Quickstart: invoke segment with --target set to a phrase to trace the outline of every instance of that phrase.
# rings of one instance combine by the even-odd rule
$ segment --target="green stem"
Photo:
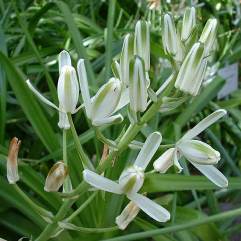
[[[64,217],[66,213],[74,202],[74,200],[66,200],[63,204],[54,218],[52,223],[47,225],[45,229],[44,230],[35,241],[45,241],[49,239],[49,238],[53,233],[57,227],[57,225],[58,221],[62,220]]]
[[[111,70],[112,52],[113,34],[114,19],[115,13],[115,8],[116,0],[109,0],[108,14],[107,23],[107,35],[106,48],[106,52],[105,69],[105,79],[108,79],[110,76]]]
[[[83,211],[83,209],[89,205],[89,203],[91,203],[97,194],[99,192],[94,192],[79,208],[72,213],[69,217],[64,220],[66,222],[70,222]]]
[[[73,120],[71,114],[72,113],[68,113],[68,118],[70,125],[71,130],[75,145],[78,155],[81,161],[82,161],[83,167],[91,170],[95,170],[94,169],[93,165],[85,153],[79,140],[78,135],[74,126]]]
[[[180,224],[172,226],[166,228],[162,228],[143,232],[128,234],[130,235],[122,235],[124,236],[109,239],[101,240],[104,241],[123,241],[138,240],[152,237],[163,234],[180,231],[183,230],[204,224],[218,221],[223,220],[234,217],[240,216],[241,214],[241,208],[239,208],[233,210],[210,216],[205,218],[201,218],[187,222],[183,224]]]
[[[53,216],[53,214],[49,211],[46,210],[35,203],[19,188],[17,184],[12,185],[17,192],[26,202],[35,212],[44,217],[52,218]]]

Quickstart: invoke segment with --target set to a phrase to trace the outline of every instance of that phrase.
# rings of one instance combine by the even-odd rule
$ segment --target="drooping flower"
[[[166,151],[155,161],[153,165],[155,170],[162,173],[166,172],[168,168],[175,164],[178,168],[180,172],[182,168],[178,162],[178,159],[183,156],[195,167],[204,175],[211,181],[215,184],[220,187],[228,187],[228,181],[226,177],[213,165],[217,163],[220,159],[220,153],[207,144],[201,141],[193,139],[207,128],[218,120],[226,114],[226,112],[223,108],[214,112],[205,118],[190,130],[176,143],[175,148],[171,148]]]
[[[133,165],[123,171],[120,176],[118,182],[113,181],[98,174],[89,170],[83,170],[83,176],[84,180],[92,186],[98,189],[117,194],[124,194],[137,206],[144,211],[144,212],[157,221],[161,222],[165,222],[170,219],[170,215],[168,211],[148,198],[138,193],[142,186],[144,182],[144,171],[158,148],[161,142],[161,135],[157,132],[153,132],[146,140]],[[137,214],[137,209],[130,204],[122,214],[116,219],[117,223],[121,229],[126,227],[126,226]],[[128,216],[126,212],[131,209],[133,211],[132,215]]]
[[[8,181],[10,184],[14,184],[19,180],[18,167],[18,154],[21,143],[21,140],[17,139],[19,138],[13,137],[11,141],[9,147],[8,155],[7,160],[7,177]]]
[[[119,79],[115,78],[110,78],[110,80],[100,88],[95,96],[91,98],[90,96],[87,77],[84,61],[84,59],[79,59],[77,66],[77,70],[79,78],[81,92],[82,96],[87,117],[89,118],[94,126],[98,126],[107,124],[118,123],[122,121],[123,119],[122,115],[118,114],[114,115],[115,112],[120,100],[121,94],[121,83]]]
[[[69,129],[70,125],[68,120],[67,113],[75,114],[78,109],[76,109],[79,97],[79,86],[77,77],[75,69],[71,66],[71,59],[67,51],[63,50],[59,55],[59,78],[57,87],[57,91],[59,103],[59,106],[57,106],[45,97],[37,90],[36,90],[28,79],[26,82],[28,86],[38,98],[46,104],[58,110],[59,112],[59,118],[58,127],[65,129]]]
[[[47,176],[45,183],[44,190],[48,192],[57,192],[59,189],[63,184],[65,179],[68,174],[68,170],[66,165],[63,162],[59,161],[52,166]]]

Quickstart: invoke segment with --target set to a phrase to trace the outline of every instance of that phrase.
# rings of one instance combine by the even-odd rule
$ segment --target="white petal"
[[[123,121],[123,116],[120,114],[116,114],[118,115],[114,115],[109,117],[104,118],[96,119],[93,120],[92,123],[94,126],[99,126],[106,125],[115,124],[119,123]]]
[[[121,230],[124,230],[128,225],[137,215],[140,209],[139,208],[135,203],[131,201],[128,204],[121,213],[116,219],[115,221],[118,226]]]
[[[171,148],[167,150],[153,163],[153,165],[154,169],[159,172],[161,173],[165,173],[174,163],[174,156],[175,148]]]
[[[177,169],[179,174],[183,169],[181,165],[180,166],[179,159],[180,157],[176,148],[175,147],[174,158],[174,165]]]
[[[118,194],[122,194],[123,193],[121,189],[119,184],[96,173],[86,169],[86,170],[83,171],[83,177],[86,182],[92,186],[100,190],[101,190],[109,192]]]
[[[154,202],[148,198],[140,194],[136,193],[131,193],[133,194],[128,195],[128,198],[136,204],[141,209],[148,215],[155,220],[159,222],[165,222],[169,220],[170,218],[170,214],[166,209]]]
[[[145,76],[144,65],[143,61],[140,57],[136,57],[131,61],[130,68],[129,90],[130,106],[131,110],[135,111],[133,112],[138,112],[138,111],[142,112],[146,110],[147,106],[147,97],[148,99],[147,87],[146,74]]]
[[[71,66],[64,66],[61,71],[61,73],[59,77],[57,89],[59,102],[64,112],[68,112],[72,113],[75,111],[79,96],[79,86],[75,69]]]
[[[209,145],[201,141],[197,140],[185,140],[187,141],[182,141],[177,144],[178,149],[187,160],[203,165],[210,165],[217,164],[217,163],[220,159],[220,153],[214,149]]]
[[[67,66],[71,66],[71,59],[69,53],[65,50],[63,50],[59,55],[58,59],[59,61],[59,74],[60,74],[63,67],[67,65]]]
[[[115,112],[121,109],[125,106],[130,102],[129,97],[129,88],[122,88],[121,95],[119,102],[114,112]]]
[[[119,102],[121,95],[121,83],[118,79],[114,78],[111,78],[108,82],[101,87],[95,96],[92,101],[91,118],[93,120],[100,119],[108,117],[113,114]]]
[[[58,110],[60,109],[46,98],[38,91],[34,88],[30,81],[31,80],[26,80],[26,82],[28,86],[31,90],[41,101],[50,106]]]
[[[212,165],[202,165],[192,162],[190,163],[195,167],[204,175],[211,181],[218,186],[224,188],[228,186],[228,181],[226,177],[215,167]]]
[[[91,100],[89,90],[87,75],[85,66],[84,61],[84,59],[80,59],[77,64],[77,70],[79,79],[79,83],[83,100],[86,112],[87,117],[90,118],[91,108]]]
[[[227,114],[226,110],[223,109],[219,109],[208,116],[201,121],[184,135],[181,139],[182,140],[189,140],[195,137],[201,133],[203,131],[222,117]]]
[[[161,143],[162,139],[162,137],[160,133],[159,132],[155,132],[151,134],[150,134],[146,140],[137,157],[134,164],[135,165],[141,168],[145,169],[149,163],[156,152]]]

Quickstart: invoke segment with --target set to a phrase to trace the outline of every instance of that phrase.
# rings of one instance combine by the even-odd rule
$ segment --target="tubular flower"
[[[207,65],[207,61],[204,58],[204,48],[203,44],[199,43],[195,43],[189,52],[184,60],[183,64],[182,64],[175,83],[175,87],[186,93],[188,93],[191,95],[196,96],[198,93],[204,78],[205,73]]]
[[[186,41],[190,36],[193,30],[196,25],[196,11],[194,7],[190,7],[192,8],[186,8],[183,19],[182,26],[181,35],[181,39],[182,41]]]
[[[52,166],[47,176],[45,183],[44,190],[48,192],[57,192],[59,189],[63,184],[65,179],[68,174],[68,170],[66,165],[63,162],[59,161]]]
[[[165,53],[170,55],[174,57],[175,56],[177,55],[178,49],[178,44],[177,46],[178,41],[177,37],[177,33],[172,15],[166,13],[163,18],[162,25],[163,34],[162,35],[162,41]]]
[[[19,180],[18,169],[18,154],[21,143],[21,140],[17,139],[19,138],[13,137],[11,141],[9,146],[9,150],[7,160],[7,177],[8,181],[10,184],[14,184]]]
[[[204,44],[205,48],[205,55],[207,56],[212,48],[216,38],[218,24],[217,19],[209,19],[205,25],[201,35],[199,39],[200,42]]]
[[[134,112],[138,112],[138,111],[142,112],[146,110],[147,106],[147,102],[148,94],[147,92],[148,84],[145,73],[143,60],[140,57],[136,56],[135,57],[131,62],[130,65],[130,78],[129,91],[130,107]]]
[[[135,33],[134,50],[134,54],[137,55],[143,59],[145,68],[145,71],[149,71],[150,67],[150,35],[149,24],[148,22],[143,20],[139,20],[136,24],[135,29]]]
[[[228,181],[224,175],[215,167],[213,165],[217,163],[220,159],[220,153],[207,144],[203,142],[193,139],[207,128],[218,120],[226,114],[226,112],[223,108],[214,112],[205,118],[194,127],[185,134],[176,144],[175,148],[171,148],[166,151],[155,161],[153,165],[155,170],[162,173],[166,172],[169,167],[173,165],[179,166],[179,170],[181,170],[178,160],[182,155],[195,167],[204,175],[211,181],[215,184],[220,187],[228,187]]]
[[[105,84],[100,88],[95,96],[91,98],[90,96],[86,71],[83,58],[78,61],[77,68],[81,91],[84,104],[87,117],[89,118],[94,126],[97,126],[121,122],[124,118],[119,114],[113,115],[119,103],[121,95],[121,84],[120,80],[116,78],[112,78]]]
[[[72,114],[76,113],[78,109],[76,109],[79,97],[79,86],[77,77],[75,69],[71,65],[71,60],[68,52],[64,50],[59,55],[59,78],[57,88],[58,97],[59,103],[58,107],[43,96],[40,92],[35,89],[28,79],[26,82],[28,86],[38,98],[46,104],[58,110],[59,112],[59,118],[58,127],[65,129],[69,129],[70,125],[68,121],[67,113],[72,113]]]
[[[144,181],[144,171],[158,148],[161,142],[161,136],[159,132],[154,132],[147,138],[133,165],[122,172],[119,178],[118,182],[113,181],[95,173],[91,171],[87,170],[83,170],[83,176],[84,180],[92,186],[98,189],[117,194],[124,194],[138,207],[151,217],[157,221],[161,222],[165,222],[170,219],[170,215],[168,211],[146,197],[138,193],[142,186]],[[131,207],[129,206],[120,216],[116,218],[117,223],[121,229],[126,227],[127,224],[137,215],[135,207]],[[125,213],[134,208],[133,213],[129,216]]]

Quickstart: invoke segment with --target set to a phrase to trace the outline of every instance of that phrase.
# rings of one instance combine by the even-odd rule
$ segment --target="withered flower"
[[[22,141],[15,137],[11,140],[9,147],[9,149],[7,161],[7,177],[8,181],[10,184],[14,184],[19,180],[18,169],[18,154],[21,142]]]
[[[68,174],[68,169],[66,165],[61,161],[59,161],[52,166],[49,172],[45,182],[44,190],[48,192],[57,192],[59,189],[63,184],[65,179]]]

